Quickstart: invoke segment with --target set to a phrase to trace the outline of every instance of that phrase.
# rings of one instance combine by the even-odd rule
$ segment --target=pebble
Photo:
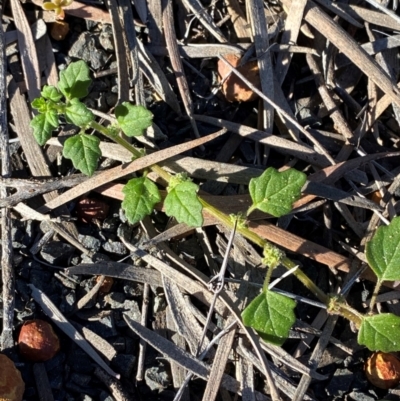
[[[68,261],[69,258],[75,253],[75,249],[72,245],[59,241],[51,241],[44,245],[40,253],[41,256],[44,260],[53,265],[59,265]]]
[[[107,53],[102,49],[98,49],[96,46],[96,41],[94,36],[88,32],[83,32],[78,38],[69,51],[68,54],[71,58],[75,58],[80,59],[85,61],[95,70],[103,68],[107,61],[108,57]]]

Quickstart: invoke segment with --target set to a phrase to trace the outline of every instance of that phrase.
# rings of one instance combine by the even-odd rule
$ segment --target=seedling
[[[366,252],[368,262],[377,276],[377,284],[371,304],[371,313],[364,315],[349,306],[338,295],[327,295],[312,282],[300,268],[293,269],[296,265],[279,249],[248,228],[244,219],[238,216],[232,218],[209,204],[198,195],[198,186],[183,173],[172,176],[156,164],[149,168],[157,173],[166,183],[167,195],[164,201],[164,209],[167,215],[190,226],[198,227],[203,224],[203,209],[231,229],[238,220],[237,232],[263,249],[263,264],[268,268],[262,292],[247,306],[242,315],[245,324],[255,329],[264,340],[280,345],[285,341],[295,320],[295,301],[268,288],[273,269],[282,264],[321,301],[326,305],[329,313],[340,315],[354,322],[359,329],[358,341],[372,350],[387,352],[400,350],[400,317],[390,313],[376,314],[372,313],[377,294],[383,281],[400,280],[400,218],[395,218],[389,226],[379,228],[374,237],[367,245]],[[80,132],[66,140],[62,155],[72,161],[74,167],[90,177],[96,170],[101,154],[99,137],[87,133],[88,129],[94,130],[130,151],[133,158],[140,158],[145,152],[133,146],[120,136],[120,131],[129,137],[139,136],[152,124],[152,114],[146,108],[125,102],[115,109],[116,123],[108,126],[98,125],[93,114],[80,99],[87,95],[91,81],[88,67],[82,60],[69,65],[60,75],[58,87],[44,86],[40,98],[33,100],[32,105],[38,112],[31,122],[35,139],[43,146],[60,125],[59,116],[80,128]],[[249,216],[255,209],[279,217],[291,212],[293,203],[300,197],[302,188],[306,180],[306,175],[292,168],[281,173],[269,167],[260,177],[250,180],[249,187],[252,203],[245,216]],[[125,197],[122,206],[130,223],[135,224],[152,213],[154,206],[162,200],[158,186],[148,178],[149,170],[145,170],[142,176],[130,179],[123,189]]]

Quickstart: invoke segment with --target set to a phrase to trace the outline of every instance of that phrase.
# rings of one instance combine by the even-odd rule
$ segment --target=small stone
[[[138,322],[142,321],[141,320],[141,312],[137,302],[133,300],[127,300],[124,302],[123,309],[127,311],[126,314],[132,319]]]
[[[69,57],[81,59],[88,63],[92,68],[96,70],[104,66],[107,61],[108,56],[105,51],[96,47],[96,41],[94,36],[88,32],[83,32],[78,38],[72,46],[68,53]]]
[[[102,30],[99,36],[99,40],[100,44],[103,48],[105,50],[109,52],[114,52],[115,49],[114,44],[114,36],[112,30],[111,25],[107,24],[103,24]]]
[[[166,302],[164,297],[162,296],[157,295],[154,299],[153,309],[153,313],[156,313],[165,310],[166,306]]]
[[[44,245],[40,253],[41,256],[44,260],[53,265],[59,265],[63,263],[68,261],[68,259],[75,253],[75,248],[69,244],[59,241],[52,241]]]
[[[164,366],[156,366],[158,367],[153,367],[146,369],[145,374],[145,379],[146,383],[152,391],[158,390],[162,390],[166,388],[170,385],[171,380]]]
[[[120,223],[119,218],[118,216],[112,216],[114,217],[109,217],[105,219],[103,223],[102,228],[104,231],[111,232],[115,233],[117,230]]]
[[[123,243],[122,242],[114,241],[112,241],[110,240],[103,244],[103,249],[108,252],[111,253],[122,256],[127,254],[128,253],[127,249]]]
[[[350,401],[350,400],[359,401],[373,401],[377,400],[373,397],[367,394],[356,391],[352,391],[348,396],[347,399]]]
[[[61,299],[60,310],[63,314],[68,314],[73,312],[75,307],[76,297],[75,291],[70,291]]]
[[[123,307],[124,305],[125,300],[125,296],[123,293],[117,292],[112,292],[104,296],[104,298],[105,302],[109,304],[112,310],[113,309],[118,309]]]
[[[101,245],[101,241],[98,239],[92,236],[88,235],[83,235],[79,234],[78,237],[79,241],[85,248],[95,252],[98,252],[100,249]]]
[[[90,257],[86,254],[82,254],[82,263],[95,263],[107,261],[110,261],[110,257],[104,254],[100,253],[97,253]]]

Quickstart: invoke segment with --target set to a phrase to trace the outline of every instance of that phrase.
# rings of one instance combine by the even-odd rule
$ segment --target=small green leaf
[[[367,242],[366,247],[366,255],[369,265],[378,277],[380,281],[388,280],[391,281],[400,280],[400,217],[395,217],[388,226],[382,226],[378,228],[371,241]]]
[[[202,206],[197,196],[198,186],[192,182],[184,181],[174,186],[174,188],[170,190],[164,202],[165,211],[168,216],[173,217],[180,223],[185,223],[189,226],[199,227],[203,225]]]
[[[125,102],[115,108],[115,115],[122,131],[129,137],[136,136],[141,136],[144,130],[150,126],[151,126],[153,116],[151,112],[142,106],[136,106],[129,103]]]
[[[92,112],[88,109],[86,105],[78,100],[79,99],[74,98],[65,109],[65,114],[67,121],[76,125],[79,127],[83,127],[85,126],[94,120],[94,116]]]
[[[58,118],[57,114],[54,110],[50,110],[44,113],[36,115],[31,121],[30,125],[33,129],[33,134],[35,138],[39,145],[43,146],[50,139],[52,135],[52,131],[58,127]]]
[[[101,151],[99,145],[100,141],[97,137],[85,134],[78,134],[66,140],[63,149],[63,156],[71,160],[75,168],[78,169],[83,173],[90,176],[94,173],[97,167],[99,158],[101,157]]]
[[[43,98],[51,100],[56,103],[60,101],[62,97],[62,95],[56,87],[52,86],[45,85],[42,90],[41,94],[43,97]]]
[[[127,218],[130,223],[134,224],[142,220],[146,216],[150,214],[153,210],[155,205],[162,200],[161,196],[157,187],[151,180],[146,177],[141,177],[132,179],[125,185],[122,191],[125,196],[121,206],[125,212]]]
[[[306,175],[294,169],[289,169],[283,172],[279,172],[275,169],[270,167],[259,177],[250,180],[249,189],[253,204],[247,212],[248,215],[256,208],[266,213],[268,213],[276,217],[282,216],[288,213],[292,210],[292,204],[301,196],[301,189],[306,181]]]
[[[377,315],[369,316],[364,316],[361,325],[358,335],[358,343],[361,345],[365,345],[370,351],[381,351],[386,353],[400,350],[400,317],[390,313],[385,313]]]
[[[59,90],[61,91],[68,100],[75,98],[80,98],[85,97],[88,93],[88,89],[91,83],[90,72],[89,68],[84,61],[81,60],[76,62],[71,63],[65,70],[60,72],[60,79],[58,85]]]
[[[278,345],[282,345],[288,337],[289,331],[296,319],[294,312],[296,302],[289,298],[269,290],[267,290],[256,297],[245,309],[242,313],[243,323],[247,326],[255,329],[265,341]]]
[[[36,98],[32,101],[31,106],[36,109],[41,113],[45,113],[47,111],[48,107],[46,100],[42,97],[38,97],[40,98]]]

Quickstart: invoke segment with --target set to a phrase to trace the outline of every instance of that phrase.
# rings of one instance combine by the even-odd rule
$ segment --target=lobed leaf
[[[89,68],[84,61],[81,60],[76,62],[71,63],[65,70],[60,72],[60,79],[58,85],[59,89],[69,101],[74,98],[81,98],[87,96],[89,87],[91,83],[90,72]]]
[[[49,110],[44,113],[38,114],[31,120],[30,125],[33,129],[33,134],[35,138],[39,145],[43,146],[50,139],[52,135],[52,131],[58,127],[58,116],[55,110]]]
[[[125,212],[127,218],[130,223],[134,224],[142,220],[146,216],[150,214],[153,210],[155,205],[162,200],[161,196],[157,187],[151,180],[146,177],[142,177],[129,180],[122,190],[125,196],[121,206]]]
[[[366,255],[368,263],[379,279],[381,281],[387,280],[391,281],[400,280],[400,217],[395,217],[388,226],[380,226],[377,230],[371,241],[367,242],[366,247]]]
[[[62,95],[59,91],[55,86],[51,86],[45,85],[42,90],[41,94],[43,98],[50,100],[51,100],[56,103],[60,101],[62,97]]]
[[[187,224],[188,226],[199,227],[203,225],[202,206],[197,196],[198,186],[190,181],[185,181],[177,184],[169,192],[164,202],[165,211],[168,216],[175,217],[178,222]]]
[[[358,335],[358,343],[361,345],[365,345],[370,351],[381,351],[386,353],[400,350],[400,317],[390,313],[382,313],[382,314],[370,316],[364,316],[362,322]]]
[[[98,162],[101,155],[101,151],[99,145],[100,141],[97,137],[85,134],[78,134],[66,140],[63,149],[63,156],[71,160],[75,168],[79,170],[86,175],[91,176],[97,168]]]
[[[44,113],[47,111],[48,107],[47,103],[44,97],[38,97],[40,98],[36,98],[32,101],[31,106],[35,109],[37,109],[40,113]]]
[[[129,103],[125,102],[115,108],[115,115],[122,131],[129,137],[136,136],[141,136],[144,130],[150,126],[151,126],[153,116],[151,112],[142,106],[136,106]]]
[[[249,189],[253,204],[248,211],[248,215],[256,208],[266,213],[268,213],[276,217],[282,216],[288,213],[292,210],[292,204],[301,196],[301,189],[306,181],[307,175],[294,169],[289,169],[283,172],[279,172],[275,169],[270,167],[259,177],[250,180]]]
[[[71,100],[71,101],[65,109],[65,114],[67,121],[76,125],[79,127],[83,127],[90,123],[90,122],[94,121],[94,117],[93,113],[89,110],[85,104],[79,101],[80,100],[75,98]]]
[[[289,331],[296,319],[294,312],[296,302],[289,298],[269,290],[266,290],[255,298],[244,310],[242,314],[243,323],[247,326],[254,328],[265,341],[278,345],[282,345],[288,337]]]

